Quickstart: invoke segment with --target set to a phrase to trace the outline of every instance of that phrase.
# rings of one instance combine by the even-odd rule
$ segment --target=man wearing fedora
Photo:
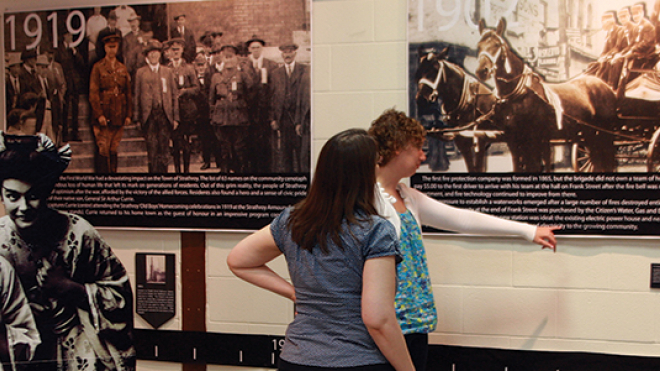
[[[129,71],[129,73],[133,71],[132,77],[136,69],[137,60],[140,56],[141,46],[143,37],[140,28],[140,23],[141,17],[136,14],[132,14],[128,20],[130,27],[130,32],[123,36],[121,47],[122,49],[122,54],[124,58],[124,64]]]
[[[255,74],[255,82],[249,96],[249,110],[251,126],[250,144],[251,148],[251,161],[254,171],[259,172],[271,172],[271,154],[270,145],[272,132],[268,116],[271,103],[270,93],[271,89],[272,74],[278,66],[276,62],[264,57],[263,53],[263,49],[267,42],[255,35],[253,35],[245,44],[250,54],[247,59]]]
[[[311,80],[309,66],[301,63],[296,63],[295,59],[298,47],[295,43],[285,43],[279,47],[284,63],[273,72],[272,81],[272,92],[270,116],[270,124],[274,134],[273,150],[274,166],[273,171],[287,173],[308,172],[310,167],[308,154],[303,154],[303,149],[309,147],[310,103],[310,88]]]
[[[11,54],[7,63],[8,69],[8,73],[6,76],[5,92],[6,104],[6,108],[8,112],[13,109],[17,108],[21,89],[19,81],[19,75],[22,68],[21,64],[20,55],[16,54]]]
[[[215,134],[210,125],[209,107],[209,103],[208,99],[211,76],[208,72],[209,66],[204,52],[199,52],[194,62],[194,66],[200,89],[195,101],[198,113],[195,130],[198,140],[201,145],[202,164],[199,170],[205,170],[211,168],[211,157],[218,151],[219,147]],[[220,168],[221,159],[220,155],[215,156],[216,163]]]
[[[59,113],[58,106],[56,102],[59,101],[57,84],[54,78],[49,72],[48,67],[50,63],[46,54],[42,54],[37,57],[37,71],[42,91],[41,97],[44,103],[44,109],[42,117],[38,118],[38,127],[40,127],[39,131],[47,136],[55,143],[57,143],[57,129],[56,127],[59,122]]]
[[[65,95],[65,102],[62,117],[62,141],[80,141],[78,130],[78,121],[79,103],[80,95],[88,93],[88,86],[84,77],[88,72],[87,59],[78,47],[73,45],[73,34],[67,31],[63,36],[63,44],[57,50],[55,56],[55,60],[61,64],[66,80],[67,87]]]
[[[138,69],[146,65],[146,62],[144,54],[144,50],[152,39],[154,39],[154,34],[153,27],[151,22],[141,22],[137,38],[138,44],[135,48],[128,49],[131,56],[125,56],[128,63],[125,64],[131,76],[132,84],[135,85],[135,76]]]
[[[190,28],[186,27],[186,14],[177,14],[174,18],[176,24],[171,28],[170,37],[173,39],[177,38],[181,38],[184,40],[184,44],[183,57],[188,63],[192,63],[195,58],[196,54],[196,40],[193,32]]]
[[[37,59],[37,53],[35,48],[31,50],[26,50],[21,53],[21,57],[22,65],[19,73],[20,93],[23,94],[30,92],[40,95],[42,90],[38,76],[36,67]]]
[[[136,74],[134,105],[133,112],[134,120],[141,128],[146,139],[148,162],[148,172],[153,173],[167,173],[169,161],[169,144],[172,133],[178,126],[179,117],[178,94],[177,84],[171,69],[160,64],[162,45],[158,40],[151,39],[143,51],[147,65],[139,69]]]
[[[26,50],[21,53],[21,59],[22,63],[19,75],[20,94],[18,100],[18,105],[21,106],[23,99],[28,93],[32,93],[38,96],[34,110],[37,117],[37,131],[41,130],[41,125],[43,121],[43,117],[45,109],[45,93],[41,84],[37,68],[37,53],[35,48],[30,50]]]
[[[64,103],[64,95],[67,89],[66,80],[63,69],[62,65],[55,60],[55,51],[50,47],[45,47],[42,49],[49,63],[47,67],[48,73],[50,77],[55,81],[57,92],[59,102],[54,102],[60,104],[60,112]]]
[[[94,65],[90,77],[90,83],[89,100],[92,112],[91,122],[98,156],[95,164],[97,173],[116,173],[118,166],[118,147],[123,136],[124,126],[130,125],[132,113],[132,96],[130,78],[127,67],[115,58],[120,47],[121,35],[118,33],[106,36],[103,41],[105,49],[105,57]]]
[[[167,66],[169,63],[171,59],[171,50],[172,44],[166,41],[162,45],[161,56],[160,63],[163,65]]]
[[[190,161],[192,142],[191,138],[195,131],[195,125],[198,114],[198,109],[195,101],[200,91],[200,86],[194,66],[186,62],[182,57],[184,46],[184,40],[180,38],[176,38],[169,41],[171,52],[171,59],[168,65],[174,76],[179,94],[179,125],[177,129],[173,131],[172,142],[172,153],[174,161],[175,172],[180,173],[189,173],[190,169]]]
[[[223,160],[220,172],[241,173],[250,171],[247,145],[249,133],[249,125],[247,97],[253,83],[253,75],[239,64],[238,51],[234,45],[228,44],[220,47],[221,63],[218,67],[216,62],[217,72],[212,75],[209,93],[209,101],[211,124],[219,141]]]
[[[199,41],[203,50],[206,61],[208,65],[212,64],[213,55],[212,53],[213,49],[216,44],[216,40],[218,40],[222,37],[223,33],[220,31],[207,31],[200,37]]]

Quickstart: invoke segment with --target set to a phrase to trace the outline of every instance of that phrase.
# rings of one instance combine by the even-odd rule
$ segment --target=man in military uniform
[[[118,148],[123,135],[124,126],[130,125],[132,113],[132,98],[130,76],[125,65],[118,61],[116,56],[120,47],[121,36],[118,29],[116,34],[105,36],[103,41],[105,57],[94,65],[90,77],[90,85],[89,100],[92,111],[92,127],[98,152],[96,164],[96,173],[116,173],[118,165]]]
[[[138,123],[144,133],[147,146],[148,168],[149,173],[167,173],[169,161],[169,143],[172,131],[178,127],[179,114],[177,85],[171,70],[167,67],[160,64],[162,45],[158,40],[152,39],[143,51],[147,61],[147,65],[139,69],[136,74],[134,106],[133,111],[134,122]]]
[[[117,24],[118,18],[115,10],[111,10],[107,18],[107,26],[98,33],[97,39],[95,47],[96,53],[97,58],[95,62],[101,59],[105,56],[105,51],[103,41],[107,36],[117,34],[122,37],[121,31]],[[116,57],[120,62],[124,63],[123,56],[121,46],[121,40],[120,43],[120,48],[118,52]]]
[[[192,147],[191,137],[194,133],[195,125],[198,113],[198,109],[195,100],[200,91],[199,81],[194,67],[185,61],[182,57],[184,45],[184,40],[179,38],[169,40],[171,55],[171,59],[168,65],[174,76],[179,94],[179,125],[177,129],[173,131],[172,138],[172,154],[174,161],[175,172],[179,173],[182,171],[181,164],[183,165],[183,173],[189,173],[190,167],[191,145]]]
[[[247,145],[249,130],[247,95],[253,84],[253,76],[239,64],[237,47],[228,44],[221,47],[220,52],[222,62],[218,67],[216,63],[217,72],[212,76],[209,94],[209,100],[211,123],[223,152],[223,167],[220,172],[242,173],[249,171],[247,153],[248,149]]]

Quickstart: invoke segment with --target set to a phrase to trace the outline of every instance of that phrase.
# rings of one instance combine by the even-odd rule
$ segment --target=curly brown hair
[[[380,156],[379,165],[386,165],[390,160],[396,156],[397,151],[403,150],[410,144],[420,147],[423,145],[426,135],[426,131],[417,119],[408,117],[405,113],[392,109],[388,109],[381,114],[377,119],[372,122],[368,132],[376,141],[378,145],[378,152]]]

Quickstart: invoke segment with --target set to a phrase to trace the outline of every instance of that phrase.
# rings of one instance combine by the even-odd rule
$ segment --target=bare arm
[[[291,300],[295,302],[295,293],[294,288],[291,284],[268,267],[266,264],[283,253],[278,249],[270,230],[270,226],[266,226],[260,230],[248,236],[236,245],[230,253],[227,259],[227,263],[231,271],[238,277],[256,286],[268,290]]]
[[[362,306],[362,319],[370,334],[380,350],[394,368],[398,371],[414,371],[414,367],[402,332],[395,315],[394,300],[396,288],[395,256],[388,256],[369,259],[365,262],[363,273]]]

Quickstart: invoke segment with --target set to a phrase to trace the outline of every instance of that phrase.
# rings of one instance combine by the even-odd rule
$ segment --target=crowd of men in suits
[[[266,41],[256,36],[244,42],[230,42],[221,31],[207,31],[198,40],[187,24],[186,14],[175,14],[168,40],[156,40],[150,22],[141,22],[141,17],[128,5],[111,10],[106,18],[97,7],[87,22],[87,43],[73,46],[71,33],[65,34],[60,47],[55,50],[43,49],[38,56],[36,49],[23,51],[20,60],[8,60],[6,85],[8,110],[21,109],[37,117],[36,131],[44,132],[59,143],[80,140],[78,125],[78,102],[83,94],[89,94],[91,108],[90,124],[95,141],[95,170],[100,173],[117,172],[118,147],[124,126],[137,125],[142,131],[146,144],[149,173],[166,173],[173,163],[175,172],[190,173],[194,153],[199,149],[201,160],[200,170],[230,173],[285,173],[308,172],[310,164],[310,114],[311,82],[309,65],[296,62],[298,45],[289,41],[278,46],[283,61],[279,63],[263,57]]]

